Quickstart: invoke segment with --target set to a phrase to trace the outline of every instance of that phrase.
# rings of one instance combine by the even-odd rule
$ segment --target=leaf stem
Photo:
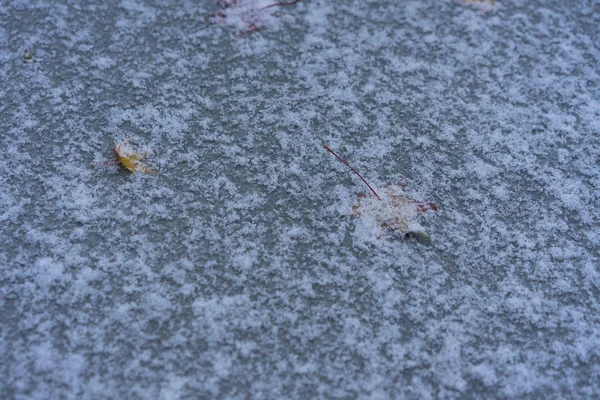
[[[368,187],[376,197],[377,199],[381,201],[381,199],[379,196],[371,186],[362,176],[358,171],[351,166],[344,160],[340,157],[332,150],[326,145],[323,145],[324,150],[325,149],[331,153],[340,161],[352,170]]]

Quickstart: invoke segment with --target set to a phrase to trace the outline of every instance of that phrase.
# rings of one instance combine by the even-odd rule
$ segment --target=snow
[[[486,1],[481,4],[447,0],[409,0],[401,2],[303,0],[294,5],[263,8],[274,2],[253,0],[217,2],[137,0],[83,2],[7,0],[0,5],[0,385],[1,399],[204,398],[600,398],[600,191],[600,3],[592,1]],[[147,163],[157,174],[132,173],[117,165],[113,147],[128,140],[135,152],[147,153]],[[328,145],[359,171],[384,200],[378,202],[360,179],[321,146]],[[406,230],[391,230],[381,226],[398,215],[411,223]],[[428,241],[404,237],[408,230],[426,232]],[[420,213],[415,205],[431,203],[438,209]],[[33,62],[23,60],[26,49],[34,51]],[[406,200],[393,206],[391,192]]]

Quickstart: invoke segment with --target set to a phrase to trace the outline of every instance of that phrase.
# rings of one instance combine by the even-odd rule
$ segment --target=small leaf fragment
[[[147,167],[143,161],[144,161],[148,153],[135,151],[130,147],[128,139],[119,144],[115,144],[113,150],[115,153],[119,162],[127,169],[132,172],[137,172],[153,174],[155,173],[155,171]]]

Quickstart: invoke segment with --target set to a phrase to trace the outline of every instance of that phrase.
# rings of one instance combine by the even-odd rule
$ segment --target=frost
[[[54,261],[54,260],[48,257],[44,257],[37,260],[35,267],[36,267],[35,276],[36,282],[40,289],[45,291],[49,290],[52,286],[59,285],[66,282],[67,278],[64,274],[64,268],[62,264]]]
[[[88,1],[0,0],[0,343],[0,399],[266,399],[331,398],[432,399],[493,398],[600,399],[600,85],[600,12],[598,1],[497,1],[486,13],[478,10],[490,1],[418,0],[304,0],[287,7],[260,0]],[[120,153],[140,156],[129,164],[146,163],[156,174],[131,173],[121,166],[112,148],[117,143]],[[381,201],[351,172],[320,147],[326,143],[346,158],[369,181]],[[411,231],[430,235],[429,243],[403,237]],[[105,160],[109,168],[88,168]]]
[[[493,9],[495,5],[495,0],[454,0],[456,1],[467,4],[471,4],[477,6],[478,9],[483,12],[489,11]]]
[[[91,64],[96,67],[102,70],[104,70],[110,68],[115,65],[116,61],[110,58],[111,57],[107,57],[99,56],[101,57],[96,57],[92,62]]]

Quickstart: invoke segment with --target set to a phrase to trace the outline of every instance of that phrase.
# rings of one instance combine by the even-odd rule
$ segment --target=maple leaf
[[[128,139],[119,144],[115,144],[113,148],[119,162],[127,169],[132,172],[137,172],[154,174],[155,171],[147,167],[143,161],[144,161],[148,153],[135,151],[130,147]]]
[[[404,234],[406,238],[415,237],[420,241],[425,242],[430,242],[429,236],[424,231],[419,222],[419,218],[424,212],[437,210],[435,203],[424,203],[415,199],[404,192],[404,184],[400,183],[390,186],[383,191],[384,195],[380,196],[362,176],[359,172],[350,165],[327,146],[323,146],[327,151],[331,153],[341,162],[352,170],[367,186],[375,197],[369,196],[364,193],[359,194],[359,202],[352,209],[351,216],[358,218],[360,217],[365,225],[377,225],[379,230],[378,238],[389,232]]]
[[[383,191],[383,195],[380,200],[376,199],[365,194],[359,194],[359,199],[357,204],[353,206],[351,216],[357,218],[373,221],[378,225],[379,229],[378,239],[386,233],[397,234],[401,234],[408,238],[415,237],[421,241],[430,241],[429,237],[420,223],[420,218],[425,212],[437,210],[437,206],[433,203],[424,203],[408,195],[404,190],[404,185],[401,183],[397,183],[390,186]]]

